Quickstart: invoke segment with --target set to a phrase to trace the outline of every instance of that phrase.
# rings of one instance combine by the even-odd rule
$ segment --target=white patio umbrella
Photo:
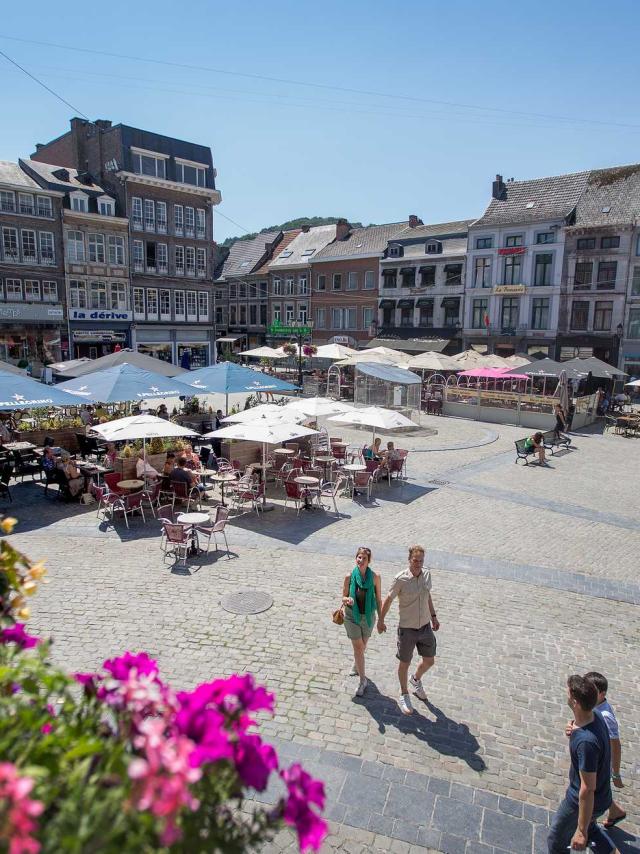
[[[625,386],[636,387],[640,386],[640,379],[636,379],[638,380],[631,381],[625,384]]]
[[[318,431],[290,422],[271,423],[266,419],[246,423],[236,423],[205,434],[204,438],[231,439],[258,442],[262,443],[262,455],[263,475],[266,479],[267,445],[274,445],[297,438],[317,434]],[[262,496],[262,502],[263,510],[267,507],[266,503],[265,490]]]
[[[200,436],[197,432],[176,423],[155,416],[143,414],[142,415],[126,417],[92,427],[91,431],[107,442],[143,440],[143,452],[146,456],[146,440],[151,438],[188,437]]]
[[[378,347],[372,348],[363,351],[369,354],[377,354],[383,357],[391,359],[395,365],[407,365],[411,358],[407,353],[383,346]]]
[[[240,352],[240,355],[261,358],[268,358],[279,359],[286,358],[285,354],[279,350],[268,346],[263,346],[249,350]]]
[[[444,371],[452,370],[456,371],[460,370],[460,364],[451,357],[440,353],[431,351],[432,352],[426,352],[411,358],[407,365],[409,369],[413,370],[417,369],[421,370]]]
[[[334,343],[318,346],[314,358],[323,359],[331,359],[335,360],[345,358],[356,353],[356,350],[340,344]]]
[[[348,412],[329,417],[330,422],[372,427],[372,442],[375,437],[376,429],[394,430],[393,429],[419,426],[402,414],[394,410],[373,406],[360,409],[354,409]]]
[[[226,425],[232,423],[252,423],[258,421],[266,420],[270,423],[277,423],[284,422],[295,423],[299,421],[303,421],[305,417],[303,413],[293,413],[285,407],[270,403],[265,403],[228,416],[221,420]]]
[[[559,398],[559,402],[565,414],[568,414],[569,408],[569,395],[567,371],[562,370],[559,377],[559,381],[554,394],[555,397]]]
[[[324,397],[314,397],[310,398],[298,398],[294,399],[281,408],[288,413],[299,414],[302,416],[316,419],[322,416],[327,416],[347,412],[353,409],[352,405],[343,401],[336,401],[330,398]]]

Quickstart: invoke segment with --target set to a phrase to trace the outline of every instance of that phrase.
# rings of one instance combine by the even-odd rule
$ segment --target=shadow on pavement
[[[478,740],[470,731],[466,724],[459,723],[445,715],[443,711],[429,701],[424,704],[435,717],[434,721],[419,712],[422,702],[413,697],[414,709],[413,715],[408,716],[401,713],[395,700],[381,693],[370,679],[367,692],[363,698],[354,698],[353,702],[364,707],[377,723],[379,732],[384,734],[391,725],[403,733],[413,735],[418,739],[425,742],[438,753],[459,758],[465,761],[469,767],[478,772],[486,770],[486,763],[476,752],[481,748]]]

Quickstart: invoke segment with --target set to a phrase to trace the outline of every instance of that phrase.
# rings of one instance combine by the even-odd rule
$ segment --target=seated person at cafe
[[[198,470],[201,466],[201,461],[199,456],[194,451],[192,445],[186,444],[183,451],[183,455],[186,461],[186,467],[191,470]]]
[[[66,451],[61,451],[61,459],[60,468],[66,480],[66,484],[72,497],[77,497],[83,491],[85,479],[81,474],[74,461]]]
[[[118,453],[114,442],[108,442],[107,445],[107,449],[104,458],[104,463],[105,467],[114,470],[115,468],[115,460],[117,459]]]
[[[4,421],[0,421],[0,444],[8,443],[12,441],[12,436]]]
[[[56,482],[60,484],[66,484],[66,479],[63,473],[58,467],[58,461],[51,446],[45,446],[41,462],[42,468],[46,475],[48,481]]]
[[[142,450],[138,454],[138,459],[136,463],[136,474],[139,479],[157,479],[159,475],[158,471],[152,467],[146,458],[146,453]]]
[[[175,453],[170,451],[171,452],[167,452],[166,461],[165,461],[162,474],[165,476],[170,476],[174,469],[176,464]]]
[[[169,421],[169,415],[166,404],[161,404],[158,408],[156,415],[158,417]]]
[[[528,454],[532,454],[537,453],[540,465],[546,465],[545,452],[543,441],[543,435],[541,432],[537,432],[525,440],[525,452]]]
[[[198,483],[197,475],[186,467],[187,460],[183,455],[177,459],[177,466],[171,471],[170,476],[171,482],[179,482],[186,483],[189,488],[195,487],[202,491],[204,490],[204,486]]]
[[[393,460],[397,460],[401,458],[400,454],[395,448],[393,441],[388,441],[386,451],[383,452],[383,465],[388,467],[389,462]]]
[[[381,439],[377,436],[373,443],[373,447],[365,447],[363,454],[365,460],[381,461],[381,452],[380,448],[381,444]]]

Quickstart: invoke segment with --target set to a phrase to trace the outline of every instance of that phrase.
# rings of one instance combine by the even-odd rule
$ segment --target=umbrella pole
[[[275,510],[275,505],[266,503],[266,490],[267,480],[266,457],[266,443],[263,442],[262,447],[262,481],[263,485],[262,504],[262,512]]]

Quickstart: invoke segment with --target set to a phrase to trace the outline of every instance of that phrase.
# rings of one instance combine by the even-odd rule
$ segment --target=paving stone
[[[420,790],[425,790],[429,788],[430,778],[426,775],[411,771],[407,771],[404,783],[406,786]]]
[[[441,832],[433,827],[420,827],[418,834],[418,844],[419,844],[427,848],[431,848],[440,851],[440,846]]]
[[[500,797],[498,807],[499,811],[519,818],[523,816],[523,803],[507,797]]]
[[[418,835],[419,828],[418,824],[406,821],[402,819],[396,819],[394,822],[394,826],[391,835],[394,838],[410,843],[416,843]]]
[[[523,806],[523,816],[525,819],[545,825],[548,825],[549,821],[549,811],[543,808],[530,804],[525,803]]]
[[[443,854],[464,854],[467,849],[467,840],[462,837],[449,834],[443,833],[440,840],[440,848]]]
[[[483,808],[464,803],[437,795],[431,823],[435,828],[447,833],[462,836],[468,839],[478,839],[480,835],[480,828],[482,820]]]
[[[391,784],[383,780],[349,773],[339,797],[339,802],[349,807],[354,807],[370,812],[383,813]]]
[[[474,804],[494,810],[498,810],[499,796],[493,793],[482,790],[476,790],[474,793]]]
[[[451,782],[433,777],[429,777],[428,791],[448,797],[450,794]]]
[[[434,803],[434,797],[431,793],[418,791],[399,784],[393,783],[390,788],[383,815],[392,816],[421,825],[427,825],[430,820]]]
[[[391,837],[395,819],[391,817],[387,817],[377,813],[373,813],[370,817],[369,822],[368,829],[376,833]]]
[[[532,845],[533,827],[531,823],[497,812],[485,809],[481,835],[481,841],[508,850],[520,852],[528,852]]]
[[[473,801],[474,792],[472,788],[458,783],[451,783],[450,797],[454,799],[468,803],[472,803]]]
[[[370,820],[372,815],[370,811],[361,807],[348,807],[343,818],[343,823],[351,827],[365,830],[369,829]]]

